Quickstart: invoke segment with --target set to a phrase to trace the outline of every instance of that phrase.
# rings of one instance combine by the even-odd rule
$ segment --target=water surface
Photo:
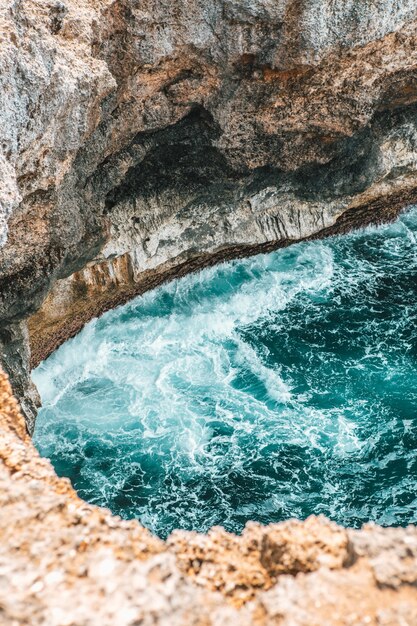
[[[417,209],[412,209],[393,224],[319,242],[303,243],[265,255],[223,264],[167,284],[91,322],[77,337],[67,342],[35,370],[33,377],[44,400],[33,439],[41,454],[50,458],[58,474],[69,477],[81,497],[90,502],[107,507],[124,518],[139,518],[143,524],[164,538],[174,527],[204,531],[216,523],[239,533],[248,519],[266,523],[322,513],[342,524],[357,527],[370,519],[383,525],[403,525],[417,522],[416,480],[417,476]]]

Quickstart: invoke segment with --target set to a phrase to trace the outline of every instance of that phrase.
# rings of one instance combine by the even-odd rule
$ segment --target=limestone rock
[[[0,624],[38,626],[135,626],[139,624],[169,626],[313,626],[381,626],[414,625],[417,612],[417,528],[387,529],[371,526],[359,531],[347,531],[324,519],[312,517],[303,522],[293,520],[265,527],[250,522],[240,538],[216,527],[207,535],[176,531],[165,543],[154,537],[136,521],[122,521],[105,510],[87,504],[77,497],[68,480],[57,478],[49,461],[40,458],[26,432],[24,421],[5,375],[0,372]]]
[[[340,231],[356,225],[388,219],[416,197],[417,93],[417,10],[414,0],[365,0],[361,2],[324,0],[213,0],[157,0],[6,0],[0,9],[2,45],[0,49],[0,121],[3,135],[0,150],[0,328],[29,321],[34,364],[96,314],[166,279],[219,260],[280,246],[303,238]],[[2,360],[11,377],[31,427],[37,401],[28,386],[29,362],[18,378],[7,347]],[[24,332],[18,353],[28,353]]]
[[[33,428],[38,398],[30,380],[30,368],[98,313],[168,279],[218,261],[283,246],[300,239],[323,236],[391,218],[417,198],[417,5],[411,0],[3,0],[0,13],[0,360],[9,372],[26,418],[26,426],[4,376],[0,374],[0,623],[56,626],[165,624],[170,625],[379,625],[416,624],[417,536],[416,528],[345,530],[319,518],[264,527],[250,524],[240,538],[215,528],[207,536],[177,532],[164,544],[135,522],[124,522],[79,500],[67,481],[56,476],[47,460],[40,459],[25,431]]]

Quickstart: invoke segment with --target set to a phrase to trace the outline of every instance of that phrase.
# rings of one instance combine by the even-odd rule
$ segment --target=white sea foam
[[[163,286],[95,320],[36,369],[33,376],[43,401],[34,440],[43,454],[51,457],[59,472],[68,473],[82,496],[127,517],[136,516],[162,535],[177,525],[204,530],[218,522],[238,531],[248,518],[266,521],[323,512],[344,523],[358,524],[372,518],[382,523],[414,520],[416,508],[406,478],[397,479],[402,463],[413,473],[412,441],[416,434],[416,315],[417,289],[415,284],[417,213],[414,209],[395,224],[323,242],[306,243],[273,253],[211,268]],[[409,506],[395,505],[399,496]]]

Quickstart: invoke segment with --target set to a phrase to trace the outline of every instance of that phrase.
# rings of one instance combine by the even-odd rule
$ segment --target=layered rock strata
[[[29,369],[93,316],[169,278],[224,259],[270,249],[302,239],[342,232],[359,225],[391,219],[417,196],[417,8],[414,0],[172,0],[4,0],[0,7],[0,181],[0,353],[26,417],[26,426],[3,373],[0,378],[0,624],[90,625],[179,624],[397,625],[417,623],[417,532],[415,528],[346,530],[317,518],[265,527],[250,523],[240,538],[215,528],[207,536],[176,531],[164,544],[134,522],[124,522],[78,499],[66,480],[57,478],[47,460],[40,459],[25,431],[33,428],[38,400]]]
[[[3,364],[8,370],[31,429],[37,400],[29,379],[28,318],[33,352],[32,364],[37,362],[94,315],[168,278],[219,260],[284,245],[296,240],[386,218],[416,198],[417,9],[414,0],[366,0],[360,3],[324,0],[173,1],[134,0],[6,0],[1,7],[0,81],[2,143],[0,147],[1,208],[0,293],[0,338]]]

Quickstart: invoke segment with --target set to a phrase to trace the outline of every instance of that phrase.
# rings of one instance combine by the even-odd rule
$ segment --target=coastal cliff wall
[[[416,198],[417,114],[417,10],[414,0],[343,1],[319,0],[176,1],[130,0],[7,0],[1,7],[0,85],[2,142],[0,148],[0,336],[3,366],[8,370],[31,429],[36,411],[36,391],[30,386],[30,343],[33,365],[81,327],[89,318],[161,281],[218,260],[265,250],[303,238],[339,231],[368,222],[388,219]]]
[[[164,543],[133,521],[125,522],[79,499],[66,479],[58,479],[48,461],[39,457],[26,431],[33,429],[38,399],[29,370],[92,317],[166,280],[209,264],[393,218],[405,206],[417,201],[417,5],[413,0],[51,0],[4,0],[0,7],[0,361],[8,372],[26,420],[21,414],[5,374],[0,373],[0,623],[61,626],[149,624],[219,626],[234,623],[244,626],[353,625],[393,626],[417,623],[417,529],[384,529],[370,525],[359,531],[341,528],[320,517],[268,526],[249,524],[240,538],[215,528],[206,535],[177,531]]]

